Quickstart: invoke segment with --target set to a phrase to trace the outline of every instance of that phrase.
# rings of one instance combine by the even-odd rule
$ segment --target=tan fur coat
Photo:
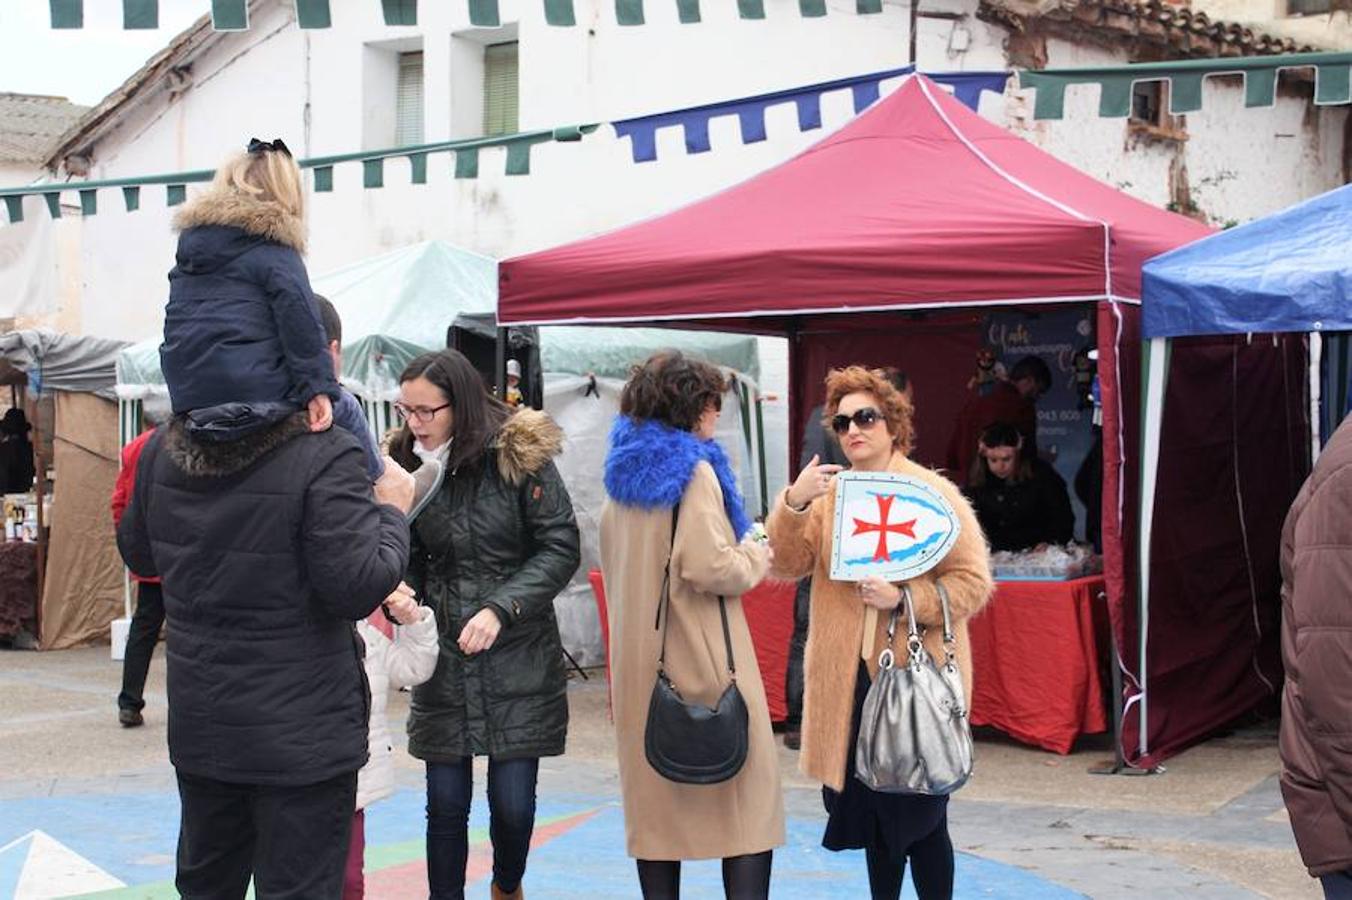
[[[829,580],[835,500],[834,480],[831,489],[800,514],[788,507],[781,492],[766,524],[774,554],[774,574],[789,578],[813,577],[808,638],[805,652],[804,699],[800,768],[805,774],[838,791],[843,789],[846,770],[856,677],[862,655],[871,675],[876,675],[878,657],[886,643],[888,615],[864,606],[854,584]],[[939,490],[959,514],[960,534],[955,546],[935,569],[909,582],[919,623],[929,629],[924,638],[925,649],[937,660],[943,659],[942,616],[934,580],[941,578],[948,592],[956,637],[956,649],[967,697],[971,697],[972,672],[966,620],[982,608],[993,591],[987,545],[981,529],[967,501],[949,480],[897,453],[892,458],[887,470],[923,481]],[[895,642],[898,666],[908,657],[903,638]]]
[[[249,233],[292,248],[303,255],[306,249],[306,226],[303,218],[292,214],[278,202],[260,200],[235,189],[212,189],[193,198],[174,216],[173,226],[176,231],[182,232],[194,227],[211,225],[235,227]]]

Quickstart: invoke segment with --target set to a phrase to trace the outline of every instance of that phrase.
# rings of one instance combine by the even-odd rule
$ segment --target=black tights
[[[772,859],[772,850],[760,853],[726,858],[722,859],[722,872],[726,900],[764,900],[768,898]],[[652,861],[639,859],[637,863],[640,886],[644,900],[679,900],[681,861]]]
[[[868,846],[865,850],[872,900],[897,900],[900,895],[908,858],[911,864],[912,877],[919,900],[948,900],[952,896],[954,877],[954,857],[945,815],[939,826],[927,836],[910,845],[904,858],[898,861],[891,858],[885,847]]]

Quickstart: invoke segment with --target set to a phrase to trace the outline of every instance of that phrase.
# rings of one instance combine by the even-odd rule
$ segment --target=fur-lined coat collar
[[[234,189],[213,189],[189,202],[174,216],[174,228],[181,233],[195,227],[218,226],[237,228],[249,235],[287,246],[304,255],[306,248],[306,232],[304,219],[289,213],[280,203],[259,200]]]
[[[563,450],[563,431],[548,414],[532,409],[521,409],[505,421],[493,443],[493,448],[496,453],[499,474],[510,484],[518,487],[528,477],[538,472]]]
[[[605,463],[604,484],[610,497],[620,503],[645,509],[672,508],[681,500],[699,462],[707,462],[713,469],[723,494],[724,506],[736,537],[741,540],[752,527],[730,462],[722,447],[714,440],[702,440],[691,433],[654,421],[638,421],[622,415],[617,417],[611,431],[611,447]]]
[[[176,465],[188,475],[202,477],[225,477],[242,471],[287,442],[309,432],[308,414],[301,411],[275,425],[238,440],[216,443],[208,443],[195,438],[186,431],[183,416],[175,416],[165,428],[163,439],[165,451]]]

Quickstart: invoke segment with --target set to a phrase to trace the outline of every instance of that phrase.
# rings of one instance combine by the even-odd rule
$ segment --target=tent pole
[[[1323,340],[1320,332],[1311,332],[1309,343],[1309,383],[1311,434],[1311,470],[1317,461],[1321,448],[1321,375],[1323,348]],[[1330,422],[1336,422],[1338,417],[1331,417]]]
[[[42,452],[42,435],[40,415],[40,392],[32,398],[33,449],[36,474],[35,486],[37,531],[36,538],[36,577],[35,626],[39,648],[42,644],[42,611],[45,580],[46,538],[44,532],[43,500],[46,488],[46,480],[45,476],[46,462]]]
[[[1109,633],[1111,658],[1109,667],[1110,673],[1110,687],[1112,698],[1110,706],[1112,735],[1114,748],[1114,758],[1110,765],[1099,764],[1089,767],[1088,774],[1094,775],[1138,774],[1139,770],[1134,771],[1127,765],[1122,745],[1123,733],[1123,681],[1120,661],[1121,657],[1115,630],[1110,626]],[[1108,594],[1104,591],[1099,593],[1099,599],[1106,603]]]
[[[755,398],[755,414],[758,464],[759,468],[760,493],[762,517],[768,517],[768,500],[767,467],[765,455],[764,420],[763,411],[763,399],[758,387]]]
[[[1140,687],[1139,704],[1139,731],[1138,752],[1142,757],[1149,753],[1148,710],[1148,653],[1151,541],[1161,442],[1162,416],[1172,342],[1165,338],[1152,338],[1143,345],[1143,404],[1141,450],[1142,454],[1140,513],[1138,540],[1138,611],[1139,651],[1138,674]]]
[[[119,434],[120,448],[125,448],[130,442],[133,401],[118,397],[119,417]],[[129,568],[123,565],[123,583],[124,617],[130,621],[133,614],[131,581]],[[122,467],[122,454],[118,453],[118,466],[120,474]]]
[[[506,402],[506,378],[505,374],[507,345],[507,329],[499,327],[496,332],[494,383],[494,392],[498,399]]]

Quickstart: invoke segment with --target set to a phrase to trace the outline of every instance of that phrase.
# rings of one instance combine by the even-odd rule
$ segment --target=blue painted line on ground
[[[93,794],[0,801],[0,847],[35,829],[40,829],[130,886],[171,881],[179,817],[178,796],[170,791],[140,794]],[[540,800],[537,815],[541,821],[602,808],[597,815],[533,852],[525,884],[531,896],[540,900],[575,897],[581,884],[589,897],[634,897],[638,887],[633,862],[625,853],[623,814],[615,796],[557,795]],[[787,844],[775,852],[772,895],[783,900],[829,896],[866,896],[867,884],[862,851],[831,853],[820,846],[822,821],[796,818],[787,821]],[[1082,896],[1016,867],[966,854],[958,854],[955,893],[957,899],[997,897],[1018,900],[1068,900]],[[367,844],[376,847],[422,840],[425,826],[424,793],[405,788],[367,811]],[[682,896],[694,899],[723,897],[720,864],[716,860],[687,863],[683,868]],[[24,853],[0,853],[0,898],[11,896]],[[487,804],[480,785],[471,814],[471,829],[487,828]],[[908,883],[903,898],[916,896]]]

